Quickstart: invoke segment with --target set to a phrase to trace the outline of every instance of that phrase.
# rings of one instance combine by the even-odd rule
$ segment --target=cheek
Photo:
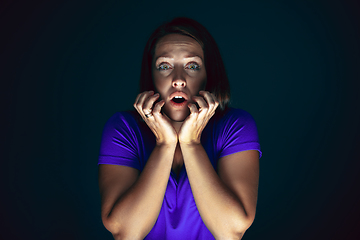
[[[166,86],[165,81],[161,81],[158,79],[154,79],[153,83],[155,90],[154,88],[155,92],[155,93],[159,93],[160,95],[159,101],[161,99],[163,99],[166,89]]]
[[[197,77],[196,81],[193,82],[192,87],[193,85],[192,89],[193,89],[198,92],[196,93],[197,95],[199,90],[205,90],[206,84],[207,83],[206,74],[202,74],[202,75]]]
[[[204,73],[203,73],[201,85],[201,89],[204,90],[206,89],[207,81],[207,77],[205,69],[204,68]]]
[[[206,86],[207,82],[206,77],[204,81],[203,80],[201,86],[201,90],[205,90],[206,88]]]
[[[153,84],[156,90],[158,90],[160,86],[162,81],[161,80],[161,75],[160,77],[158,73],[153,73]]]

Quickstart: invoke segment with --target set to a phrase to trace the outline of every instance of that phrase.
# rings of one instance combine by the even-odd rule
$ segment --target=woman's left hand
[[[214,115],[219,103],[214,94],[207,91],[201,91],[198,93],[202,96],[194,96],[193,99],[199,106],[199,110],[194,103],[189,103],[188,106],[190,109],[190,115],[186,118],[181,127],[178,134],[179,139],[179,143],[188,144],[200,144],[200,140],[201,136],[203,130],[206,126],[211,117]]]

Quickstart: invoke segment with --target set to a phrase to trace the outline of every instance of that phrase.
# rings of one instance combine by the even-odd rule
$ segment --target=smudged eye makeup
[[[194,70],[199,70],[200,69],[200,65],[195,62],[193,62],[189,63],[186,67],[187,69]]]
[[[157,69],[161,71],[164,71],[172,68],[170,64],[168,63],[163,62],[158,65],[160,66],[157,66]]]
[[[171,69],[172,69],[172,68],[171,64],[163,62],[161,63],[156,67],[157,69],[157,70],[161,71],[165,71]],[[188,63],[185,67],[186,69],[193,70],[195,71],[200,70],[200,65],[195,62],[192,62]]]

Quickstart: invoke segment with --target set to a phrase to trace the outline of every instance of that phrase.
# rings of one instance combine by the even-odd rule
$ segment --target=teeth
[[[176,98],[182,98],[184,97],[178,96],[173,97]]]

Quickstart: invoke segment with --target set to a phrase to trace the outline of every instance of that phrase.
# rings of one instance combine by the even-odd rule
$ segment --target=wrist
[[[162,148],[175,148],[177,144],[177,140],[176,142],[163,142],[157,141],[156,144],[157,147]]]
[[[179,139],[179,143],[181,146],[190,147],[196,147],[200,145],[201,145],[201,144],[200,140],[184,141],[180,141]]]

